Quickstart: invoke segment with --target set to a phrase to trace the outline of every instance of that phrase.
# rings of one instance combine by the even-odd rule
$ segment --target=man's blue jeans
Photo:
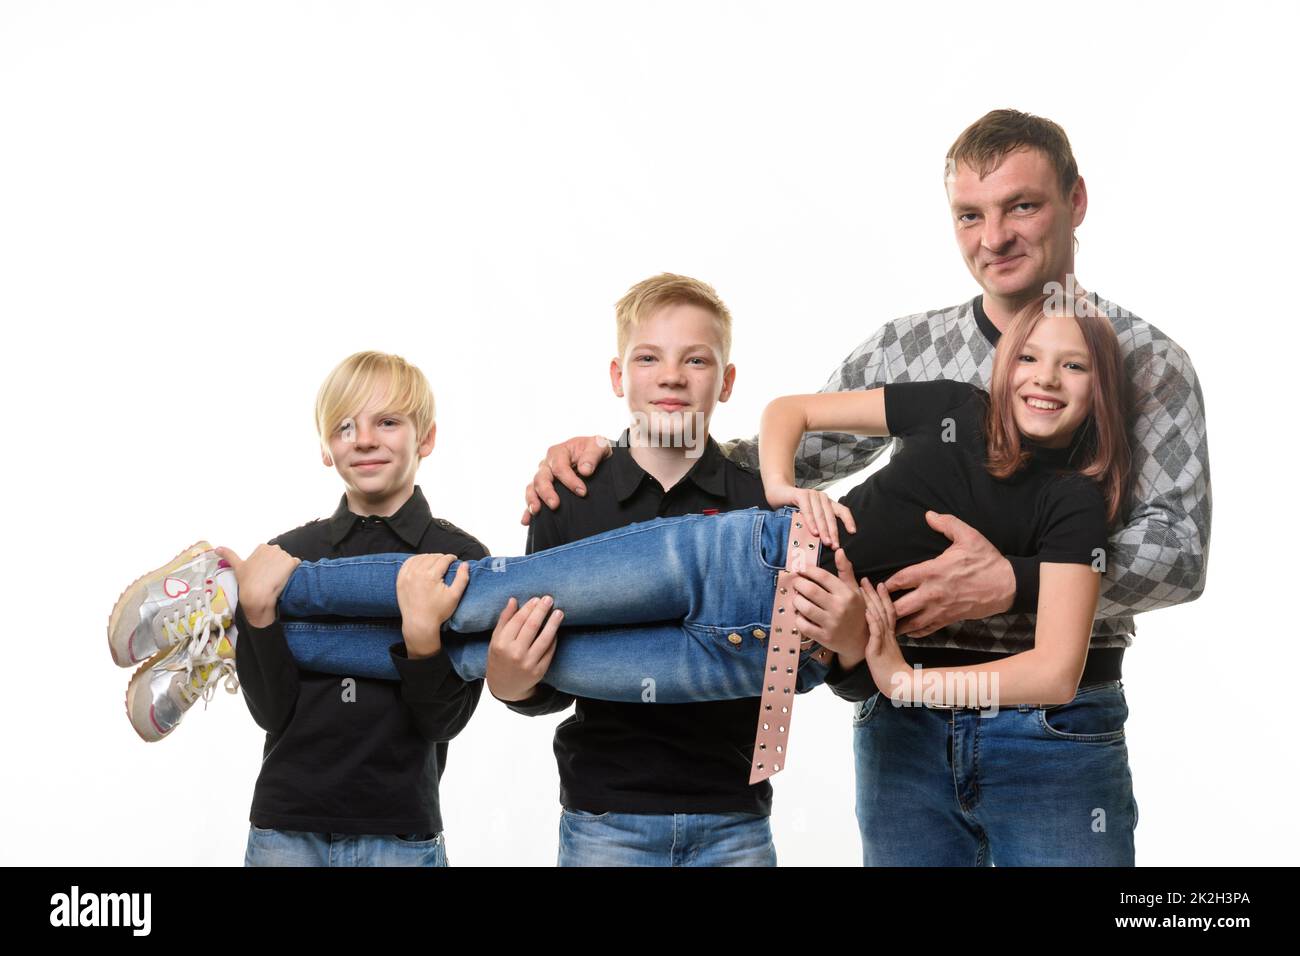
[[[638,523],[522,557],[491,557],[470,561],[469,584],[444,636],[444,649],[457,673],[466,680],[485,677],[488,637],[509,597],[522,604],[535,596],[551,595],[566,617],[545,682],[564,692],[595,699],[668,703],[759,697],[777,573],[784,565],[792,507],[774,512],[753,508],[714,515],[690,515]],[[397,574],[409,554],[389,554],[301,563],[294,571],[278,601],[282,625],[293,654],[302,667],[323,672],[398,679],[387,648],[403,639],[396,622],[323,623],[293,619],[321,616],[392,619],[400,616],[396,593]],[[800,692],[823,682],[828,668],[803,652],[799,672]],[[461,562],[454,562],[446,575],[449,585]]]
[[[866,866],[1133,866],[1137,815],[1124,733],[1128,710],[1120,681],[1082,686],[1071,703],[1053,706],[1011,705],[991,715],[974,708],[897,707],[880,693],[857,705],[854,721],[858,816]]]
[[[772,839],[769,816],[749,813],[698,813],[680,814],[592,813],[564,808],[560,818],[558,866],[565,867],[610,866],[645,866],[660,867],[683,866],[776,866],[776,852]]]

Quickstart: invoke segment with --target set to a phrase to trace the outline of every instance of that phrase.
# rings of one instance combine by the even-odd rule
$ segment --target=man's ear
[[[1078,176],[1070,194],[1069,203],[1071,210],[1071,219],[1073,227],[1078,227],[1084,220],[1087,208],[1087,194],[1086,185],[1082,176]]]
[[[430,428],[428,433],[418,446],[417,451],[419,458],[427,457],[434,449],[436,436],[436,422]]]
[[[623,375],[621,365],[618,358],[611,359],[609,371],[612,388],[616,396],[620,398],[624,398],[623,383],[622,385]]]
[[[736,371],[734,364],[728,364],[725,369],[722,379],[722,388],[718,398],[718,402],[726,402],[729,398],[733,390]]]
[[[334,467],[333,459],[330,453],[323,449],[322,448],[321,454],[322,461],[325,467],[330,468]]]

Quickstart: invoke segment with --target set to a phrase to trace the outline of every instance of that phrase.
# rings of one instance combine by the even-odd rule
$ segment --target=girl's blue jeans
[[[522,604],[533,597],[551,595],[565,622],[545,682],[561,691],[594,699],[670,703],[760,696],[777,572],[783,568],[792,507],[773,512],[755,508],[712,515],[690,515],[638,523],[522,557],[491,557],[470,561],[470,582],[444,633],[443,648],[456,672],[467,681],[485,677],[488,639],[509,597]],[[388,647],[402,641],[395,581],[407,554],[383,554],[301,563],[292,574],[278,602],[281,621],[294,657],[304,669],[397,680]],[[823,682],[828,668],[802,653],[798,689],[803,692]],[[300,619],[319,616],[390,620],[322,623]],[[454,562],[444,579],[450,584],[461,562]]]

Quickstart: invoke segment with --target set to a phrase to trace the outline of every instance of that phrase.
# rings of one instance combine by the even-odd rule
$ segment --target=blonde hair
[[[633,286],[616,304],[617,346],[620,360],[624,357],[634,326],[660,308],[670,305],[690,304],[700,307],[715,314],[722,350],[722,363],[728,363],[731,344],[731,314],[713,287],[697,279],[675,274],[663,273],[644,280]]]
[[[390,411],[411,417],[418,441],[422,441],[433,426],[436,416],[434,396],[428,381],[420,369],[398,355],[365,350],[349,356],[329,373],[318,392],[315,408],[315,421],[322,449],[328,453],[329,436],[349,417],[356,414],[369,401],[377,386],[385,384],[385,403]]]

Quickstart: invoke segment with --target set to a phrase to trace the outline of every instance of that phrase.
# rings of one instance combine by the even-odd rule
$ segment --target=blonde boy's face
[[[611,362],[610,375],[615,394],[625,398],[636,422],[650,425],[650,434],[639,436],[681,447],[684,439],[706,435],[708,424],[717,403],[728,401],[734,384],[735,366],[723,363],[722,346],[717,317],[707,309],[691,304],[671,304],[656,310],[633,327],[624,356]]]
[[[411,417],[386,407],[386,383],[379,382],[364,408],[335,428],[328,441],[329,454],[321,454],[325,465],[335,468],[348,490],[349,502],[354,511],[360,506],[370,513],[387,514],[399,507],[412,493],[418,465],[434,448],[436,426],[425,436],[417,436]]]

